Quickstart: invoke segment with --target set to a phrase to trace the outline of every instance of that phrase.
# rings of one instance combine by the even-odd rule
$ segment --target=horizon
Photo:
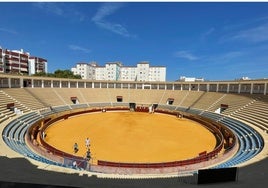
[[[81,62],[87,63],[95,61],[102,66],[109,62],[120,62],[125,66],[134,66],[141,61],[148,61],[151,66],[166,66],[166,81],[176,81],[182,76],[200,78],[207,80],[233,80],[245,77],[252,79],[259,79],[268,78],[268,3],[264,2],[155,2],[54,2],[0,2],[2,17],[2,23],[0,27],[0,46],[5,49],[14,50],[22,49],[32,55],[46,59],[48,63],[48,72],[51,73],[58,69],[69,70]]]

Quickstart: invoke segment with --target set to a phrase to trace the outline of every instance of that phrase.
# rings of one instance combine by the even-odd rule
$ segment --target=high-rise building
[[[142,62],[138,63],[136,67],[132,66],[125,66],[120,62],[109,62],[104,65],[106,66],[100,66],[95,62],[93,63],[77,63],[75,67],[70,70],[76,75],[81,75],[82,79],[105,80],[110,80],[117,81],[115,80],[126,81],[165,81],[166,79],[166,67],[162,66],[151,66],[150,67],[149,62]]]
[[[30,53],[26,52],[23,51],[23,49],[19,50],[14,50],[4,49],[0,46],[0,72],[3,73],[20,74],[29,75],[41,72],[47,72],[47,60],[42,58],[31,56],[30,57]]]

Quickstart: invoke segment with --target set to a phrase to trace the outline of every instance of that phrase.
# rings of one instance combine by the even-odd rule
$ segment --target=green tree
[[[54,71],[54,73],[46,73],[42,72],[34,74],[33,76],[49,77],[64,78],[77,79],[81,79],[81,76],[79,75],[74,75],[73,72],[72,72],[69,70],[63,70],[57,69],[59,70]]]

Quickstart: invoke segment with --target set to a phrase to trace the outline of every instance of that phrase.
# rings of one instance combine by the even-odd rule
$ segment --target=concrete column
[[[8,78],[8,88],[11,88],[11,78]],[[21,85],[20,84],[20,86],[21,86]]]
[[[253,83],[251,83],[250,94],[253,94],[253,90],[254,86],[253,88]]]
[[[23,88],[23,78],[20,78],[20,87]]]

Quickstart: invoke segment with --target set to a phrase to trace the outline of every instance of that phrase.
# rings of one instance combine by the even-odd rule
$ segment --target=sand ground
[[[56,148],[69,153],[80,156],[85,156],[86,151],[85,140],[88,136],[91,144],[90,148],[92,156],[92,162],[95,163],[99,160],[103,160],[117,162],[167,162],[187,159],[195,157],[201,152],[206,151],[208,152],[213,150],[216,144],[216,140],[213,134],[198,123],[184,118],[180,120],[174,116],[159,114],[153,114],[137,112],[108,112],[104,113],[94,113],[77,116],[57,122],[49,127],[46,131],[47,136],[45,141]],[[78,143],[79,151],[74,154],[73,149],[74,142]]]

